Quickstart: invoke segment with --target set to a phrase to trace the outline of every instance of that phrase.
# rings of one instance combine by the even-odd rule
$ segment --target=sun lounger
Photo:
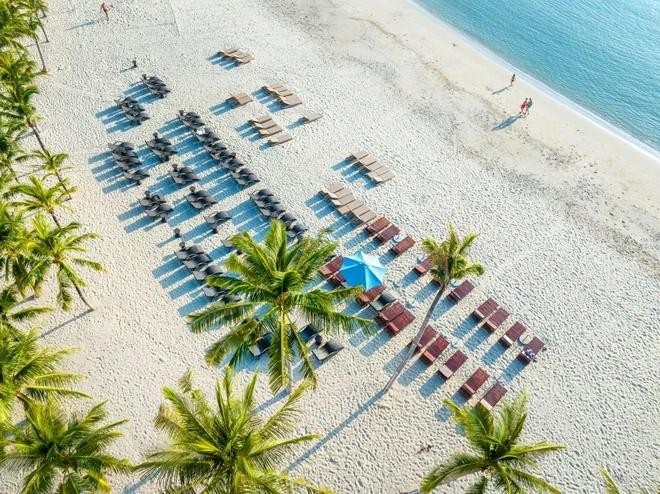
[[[293,137],[289,134],[285,132],[282,132],[278,134],[269,138],[268,141],[271,145],[277,145],[282,144],[289,141],[293,139]]]
[[[414,314],[406,309],[400,314],[395,318],[386,324],[385,328],[390,334],[395,335],[404,330],[408,326],[415,320]]]
[[[369,177],[373,174],[378,174],[386,172],[390,170],[382,163],[377,161],[373,163],[362,167],[361,166],[361,171],[366,172]]]
[[[390,240],[400,233],[400,229],[394,225],[390,225],[381,231],[375,236],[376,240],[382,244]]]
[[[366,228],[367,234],[374,235],[392,224],[390,222],[386,217],[381,217],[372,223],[367,226]]]
[[[207,254],[203,253],[188,258],[183,261],[184,266],[192,270],[198,270],[203,267],[204,267],[212,262],[212,260]]]
[[[452,377],[457,370],[467,361],[467,357],[462,351],[458,350],[438,369],[438,374],[442,376],[446,380]]]
[[[399,256],[408,250],[415,245],[415,241],[411,236],[406,236],[405,238],[393,246],[391,250],[395,256]]]
[[[283,129],[277,124],[273,126],[268,128],[258,130],[258,133],[263,136],[270,136],[283,132]]]
[[[536,358],[540,352],[544,349],[545,345],[538,337],[534,337],[530,342],[525,345],[523,349],[520,353],[517,358],[526,365],[536,360]]]
[[[201,269],[197,269],[193,271],[193,276],[196,280],[200,281],[204,281],[209,276],[215,276],[224,274],[225,270],[221,266],[214,264],[207,264],[209,265],[202,266]]]
[[[350,221],[358,225],[362,225],[370,222],[377,218],[378,215],[373,211],[369,209],[368,211],[367,211],[362,214],[357,215]]]
[[[509,314],[504,308],[500,307],[483,323],[482,327],[491,333],[497,330],[506,319],[508,318]]]
[[[369,303],[370,307],[377,312],[379,312],[389,305],[393,303],[397,300],[396,296],[391,292],[385,291],[373,301]]]
[[[383,171],[382,169],[376,171],[368,173],[367,176],[378,184],[384,183],[392,179],[396,176],[394,172],[390,170]]]
[[[274,93],[274,91],[285,88],[286,87],[279,83],[273,83],[266,85],[262,86],[262,89],[269,93]]]
[[[500,344],[506,348],[510,348],[517,339],[524,333],[525,333],[527,329],[524,324],[519,321],[517,321],[506,332],[499,340]]]
[[[367,155],[363,157],[358,159],[352,164],[362,167],[365,167],[378,163],[378,159],[371,155]]]
[[[328,278],[338,271],[341,267],[343,262],[343,256],[338,256],[333,259],[324,265],[320,269],[319,267],[319,272],[323,277]]]
[[[234,56],[232,57],[236,62],[240,64],[244,64],[248,63],[254,59],[254,56],[246,53],[240,56]]]
[[[433,263],[431,259],[429,258],[425,258],[424,260],[420,262],[413,268],[415,272],[421,276],[427,273],[431,267]]]
[[[230,55],[240,50],[236,49],[238,48],[231,47],[230,48],[220,49],[217,54],[220,57],[225,57]]]
[[[209,298],[212,300],[217,300],[227,293],[226,292],[226,291],[213,286],[204,285],[202,288],[202,292]]]
[[[347,214],[355,209],[362,207],[365,204],[360,200],[354,200],[350,202],[337,208],[337,211],[342,215],[343,215]]]
[[[472,316],[479,321],[483,320],[489,316],[498,308],[499,304],[492,298],[488,298],[485,302],[481,304],[478,308],[473,311]]]
[[[427,325],[423,332],[419,342],[416,346],[415,351],[417,352],[421,351],[424,347],[430,343],[438,337],[438,333],[431,325]],[[412,345],[413,341],[412,339],[408,345]]]
[[[316,348],[312,350],[312,352],[320,363],[324,361],[341,351],[345,347],[337,340],[333,339],[323,343],[322,343]]]
[[[238,106],[242,106],[254,100],[250,95],[243,93],[238,93],[240,94],[235,94],[230,96],[227,100],[231,103],[233,103]]]
[[[385,288],[384,285],[380,285],[364,291],[357,297],[358,304],[359,302],[362,306],[367,305],[379,297],[383,292]]]
[[[372,211],[368,206],[364,205],[362,206],[354,209],[350,211],[351,216],[355,218],[359,218],[360,216]]]
[[[490,376],[488,372],[482,368],[478,368],[467,380],[460,388],[461,393],[468,398],[473,396],[479,389],[489,378]]]
[[[310,123],[315,121],[321,118],[323,116],[319,113],[315,112],[311,112],[306,114],[301,115],[300,120],[304,123]]]
[[[353,195],[351,191],[349,189],[349,193],[341,196],[342,197],[331,198],[329,199],[332,204],[336,207],[344,206],[348,204],[357,200],[357,198]]]
[[[404,306],[400,301],[396,301],[379,312],[376,317],[376,321],[383,326],[397,317],[401,314],[406,310]]]
[[[272,338],[272,333],[268,333],[264,335],[264,336],[257,340],[257,342],[249,348],[250,353],[255,357],[259,357],[265,353],[269,348],[271,344]]]
[[[442,336],[438,336],[438,338],[430,344],[426,350],[421,354],[421,359],[428,365],[433,364],[442,353],[449,346],[449,342]]]
[[[301,340],[305,343],[309,342],[313,338],[320,334],[320,331],[310,324],[308,324],[299,331],[298,334]]]
[[[346,281],[342,274],[338,272],[334,273],[334,274],[327,278],[327,280],[332,286],[336,288],[339,287],[346,287]]]
[[[489,411],[493,409],[505,395],[507,393],[507,389],[499,383],[495,383],[485,394],[481,400],[479,401],[479,405],[483,407]]]
[[[260,123],[253,123],[253,127],[257,128],[255,129],[263,130],[275,127],[279,127],[279,125],[272,119],[270,119]]]
[[[248,123],[249,122],[253,124],[259,124],[272,120],[272,117],[268,114],[263,114],[265,115],[261,115],[248,119]]]
[[[111,143],[108,143],[108,148],[111,150],[119,150],[117,149],[129,150],[134,151],[135,148],[133,144],[129,142],[125,141],[115,141]]]
[[[302,100],[296,95],[292,95],[288,96],[282,97],[280,99],[281,104],[287,107],[291,107],[296,106],[302,104]]]
[[[368,156],[369,154],[368,152],[361,150],[357,150],[359,151],[354,151],[350,153],[348,157],[345,159],[348,161],[355,161],[360,160]]]
[[[183,243],[180,244],[180,249],[175,252],[176,257],[182,261],[194,254],[199,254],[204,252],[202,248],[197,245],[187,246]]]
[[[320,194],[324,197],[335,194],[341,191],[348,190],[349,190],[346,184],[344,183],[333,183],[326,187],[322,189],[321,188]]]
[[[467,296],[475,287],[473,283],[468,280],[464,280],[461,284],[456,287],[449,293],[448,297],[456,303],[457,303]]]

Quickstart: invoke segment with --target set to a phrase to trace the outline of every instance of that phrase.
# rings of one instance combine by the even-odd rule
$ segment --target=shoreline
[[[406,0],[410,5],[441,25],[445,29],[451,32],[478,53],[490,62],[504,69],[516,74],[516,82],[522,79],[535,89],[543,93],[557,104],[581,117],[602,130],[655,160],[657,165],[660,166],[660,150],[656,149],[651,145],[644,142],[626,130],[614,124],[553,88],[544,82],[517,67],[485,45],[464,32],[459,28],[430,10],[416,0]]]

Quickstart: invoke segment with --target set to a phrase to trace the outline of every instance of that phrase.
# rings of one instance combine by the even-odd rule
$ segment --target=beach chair
[[[199,254],[204,252],[200,246],[196,245],[188,246],[183,242],[180,242],[180,247],[176,252],[175,250],[175,255],[178,259],[182,261],[191,256],[192,255]]]
[[[303,123],[310,123],[315,121],[321,118],[323,116],[319,113],[315,112],[311,112],[306,114],[301,115],[299,120]]]
[[[263,114],[265,115],[261,115],[253,117],[249,119],[248,120],[249,123],[254,124],[261,124],[266,122],[273,119],[272,118],[269,114]]]
[[[499,340],[500,344],[506,348],[510,348],[517,339],[524,333],[525,333],[527,329],[524,324],[518,321],[512,325]]]
[[[337,193],[345,190],[349,190],[347,184],[339,182],[337,183],[333,183],[326,187],[320,190],[320,195],[323,197],[327,197],[331,195],[337,194]]]
[[[224,295],[226,294],[226,291],[213,286],[205,285],[202,288],[203,294],[213,301],[220,299]]]
[[[205,281],[208,276],[215,276],[225,274],[226,271],[220,266],[215,264],[209,264],[201,267],[193,271],[193,276],[196,280],[201,281]]]
[[[500,307],[483,323],[482,328],[483,328],[492,333],[496,331],[507,318],[508,318],[509,314],[504,308]]]
[[[355,162],[353,164],[359,167],[367,167],[377,163],[379,163],[376,157],[368,154],[360,158],[356,158]],[[380,163],[379,166],[381,166]]]
[[[402,254],[408,250],[415,245],[415,240],[410,236],[406,236],[405,238],[396,244],[390,249],[392,253],[396,256],[398,256]]]
[[[385,216],[381,216],[366,227],[365,230],[369,236],[373,236],[377,234],[392,224]]]
[[[348,194],[342,194],[341,197],[331,198],[329,200],[335,207],[339,207],[344,206],[354,201],[358,200],[349,189]]]
[[[276,90],[285,89],[285,86],[279,83],[273,83],[266,85],[262,86],[262,89],[267,92],[273,94]]]
[[[217,52],[217,56],[222,57],[229,57],[230,55],[239,51],[237,48],[231,47],[229,48],[221,49]]]
[[[271,145],[277,145],[282,144],[289,141],[293,139],[293,137],[289,134],[285,132],[282,132],[278,134],[269,138],[268,141]]]
[[[342,215],[343,215],[347,214],[353,210],[361,207],[365,205],[364,204],[361,200],[357,200],[357,199],[350,202],[339,207],[337,207],[337,211]]]
[[[377,312],[381,312],[384,308],[393,303],[396,302],[397,299],[395,295],[388,291],[385,291],[373,301],[369,302],[369,306]]]
[[[490,377],[489,373],[484,369],[480,367],[472,374],[460,388],[461,393],[468,398],[472,397],[479,389]]]
[[[378,184],[384,183],[396,177],[395,173],[391,170],[385,170],[384,173],[382,168],[380,170],[367,173],[367,176],[372,180]]]
[[[404,311],[385,325],[385,329],[392,335],[395,335],[404,330],[408,326],[415,320],[414,314],[406,309]]]
[[[271,344],[272,338],[272,333],[269,332],[259,339],[257,341],[254,345],[250,346],[249,349],[250,353],[255,357],[259,357],[265,353],[269,348]]]
[[[331,339],[331,340],[324,342],[319,343],[318,347],[312,350],[312,352],[319,362],[323,362],[329,358],[335,355],[340,351],[344,349],[344,347],[339,341],[335,339]],[[317,342],[321,339],[320,335],[317,336]]]
[[[293,107],[302,104],[302,100],[296,95],[292,95],[288,96],[280,97],[280,101],[283,106],[288,107]]]
[[[385,326],[389,322],[396,318],[406,310],[403,304],[398,301],[396,301],[390,305],[386,307],[377,314],[375,319],[381,326]]]
[[[526,365],[536,360],[536,358],[540,352],[544,349],[545,345],[538,337],[534,337],[530,342],[525,345],[523,349],[519,354],[517,358]]]
[[[379,216],[373,211],[370,208],[369,210],[361,214],[355,216],[351,221],[353,223],[357,225],[363,225],[370,222],[375,219]]]
[[[505,395],[507,393],[507,389],[499,383],[495,383],[485,394],[479,402],[478,404],[484,408],[489,411],[493,409]]]
[[[456,303],[457,303],[467,296],[475,287],[473,283],[468,280],[464,280],[461,284],[456,287],[449,293],[448,297]]]
[[[447,380],[453,376],[462,366],[468,359],[466,355],[461,351],[457,350],[437,371],[440,376]]]
[[[428,365],[433,364],[442,353],[449,346],[449,342],[442,336],[438,336],[438,338],[430,344],[426,350],[421,355],[421,359]]]
[[[472,316],[479,321],[481,321],[489,316],[498,308],[499,304],[492,298],[488,298],[485,302],[481,304],[478,308],[473,311]]]
[[[310,324],[308,324],[299,331],[298,334],[299,338],[305,343],[309,342],[313,338],[320,334],[320,331]]]
[[[241,55],[237,56],[235,55],[230,58],[232,58],[239,64],[244,64],[248,63],[254,59],[254,55],[247,53],[242,53]]]
[[[417,274],[421,276],[427,273],[431,267],[433,263],[431,259],[430,258],[426,258],[421,261],[417,263],[415,267],[413,269]]]
[[[355,219],[356,219],[363,215],[372,211],[368,206],[364,205],[362,206],[354,209],[350,211],[350,215]]]
[[[343,256],[336,256],[336,257],[324,265],[320,269],[319,267],[319,272],[324,278],[328,278],[337,272],[341,268],[343,261]]]
[[[341,287],[347,287],[345,278],[339,272],[335,272],[334,274],[327,278],[327,280],[332,286],[336,288]]]
[[[400,233],[400,229],[392,224],[387,227],[378,233],[375,238],[378,242],[382,244],[390,240]]]
[[[257,129],[263,130],[279,126],[275,121],[276,120],[270,119],[263,122],[255,123],[253,123],[253,127]]]
[[[232,95],[226,100],[229,102],[234,104],[238,106],[242,106],[252,101],[253,101],[253,97],[245,93],[239,93],[237,94]]]
[[[204,267],[212,262],[212,260],[206,253],[202,253],[192,256],[191,256],[184,260],[183,261],[184,266],[189,269],[194,270],[198,270],[203,267]]]
[[[283,129],[277,124],[274,125],[267,128],[259,129],[258,128],[258,133],[262,136],[272,136],[281,132],[283,132]]]
[[[418,353],[427,345],[437,338],[439,336],[436,330],[431,325],[427,325],[418,343],[415,348],[415,352]],[[412,345],[414,340],[414,339],[409,342],[408,346]]]
[[[364,306],[368,305],[379,297],[383,292],[385,288],[384,285],[379,285],[368,290],[363,291],[356,299],[358,303]]]
[[[369,155],[369,153],[365,151],[361,150],[357,150],[359,151],[354,151],[350,153],[346,160],[350,162],[359,160],[363,159]]]

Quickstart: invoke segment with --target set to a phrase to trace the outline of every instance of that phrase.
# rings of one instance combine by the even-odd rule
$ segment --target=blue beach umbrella
[[[366,291],[382,284],[387,270],[375,256],[359,252],[352,256],[347,256],[343,258],[343,262],[339,272],[343,277],[348,285],[353,286],[362,286]]]

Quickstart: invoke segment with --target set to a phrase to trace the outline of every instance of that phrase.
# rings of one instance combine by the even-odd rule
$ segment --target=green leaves
[[[300,414],[298,403],[308,385],[303,385],[294,391],[274,414],[264,421],[258,414],[254,397],[256,373],[241,394],[234,389],[231,367],[227,367],[223,379],[217,381],[212,403],[200,390],[195,388],[189,373],[185,375],[178,390],[166,388],[164,392],[166,403],[161,406],[155,421],[155,426],[167,436],[168,444],[165,448],[152,451],[138,468],[143,474],[143,479],[155,479],[164,493],[222,492],[228,494],[290,492],[331,492],[312,485],[303,479],[289,477],[287,473],[277,469],[286,459],[294,446],[317,439],[314,435],[292,437],[288,436]]]
[[[472,408],[468,406],[458,407],[450,400],[445,400],[445,404],[452,413],[456,423],[462,427],[469,446],[469,452],[456,454],[432,470],[423,480],[421,486],[421,493],[429,493],[438,487],[458,478],[474,474],[482,475],[466,492],[473,494],[484,494],[489,484],[498,492],[522,494],[534,492],[558,494],[559,490],[528,469],[536,467],[535,458],[564,449],[564,446],[554,444],[544,441],[531,444],[519,444],[518,440],[524,428],[527,416],[525,395],[521,394],[512,402],[506,402],[500,405],[498,412],[493,413],[480,406]]]
[[[307,348],[297,335],[304,322],[313,324],[318,330],[334,335],[362,330],[369,332],[376,329],[373,321],[344,313],[337,307],[356,297],[361,291],[357,288],[329,291],[310,287],[319,269],[335,251],[336,244],[328,241],[324,236],[303,239],[295,244],[289,244],[284,225],[278,221],[273,221],[263,243],[259,244],[245,232],[232,238],[232,242],[242,254],[230,256],[224,265],[231,273],[209,278],[209,284],[228,291],[232,295],[237,296],[243,301],[232,303],[217,303],[189,316],[192,332],[204,332],[226,326],[230,327],[223,337],[206,351],[206,361],[215,366],[232,352],[231,363],[235,364],[248,355],[249,347],[266,334],[272,332],[268,365],[270,388],[275,392],[292,385],[291,369],[298,358],[301,362],[301,369],[306,379],[315,382],[314,371],[310,361]]]

